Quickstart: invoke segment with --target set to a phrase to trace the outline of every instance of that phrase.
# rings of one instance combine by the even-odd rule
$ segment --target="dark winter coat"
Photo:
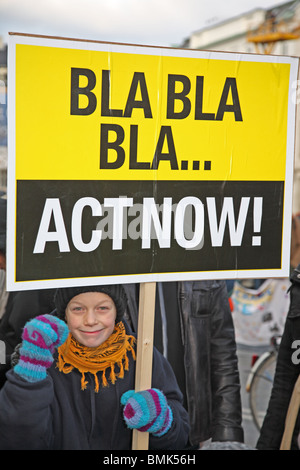
[[[300,341],[300,264],[291,275],[290,301],[290,305],[286,320],[285,326],[279,349],[273,387],[267,411],[257,444],[258,449],[269,450],[279,450],[284,430],[285,420],[293,389],[300,372],[299,347],[295,341]],[[300,428],[300,419],[298,414],[292,442],[292,449],[298,449],[297,438]]]
[[[48,377],[40,382],[29,383],[19,377],[11,369],[7,374],[7,380],[0,392],[0,449],[22,449],[26,450],[37,449],[92,450],[130,450],[132,433],[126,426],[122,416],[122,407],[120,400],[123,393],[130,389],[134,389],[135,375],[135,364],[129,352],[130,365],[123,379],[117,379],[116,383],[105,388],[101,387],[97,394],[94,390],[94,383],[93,376],[87,377],[89,382],[87,390],[81,391],[81,375],[76,369],[67,375],[59,371],[54,363],[48,371]],[[154,348],[153,361],[153,372],[152,387],[158,388],[163,391],[173,412],[174,419],[170,430],[163,436],[159,438],[149,435],[149,448],[156,449],[183,449],[187,443],[189,430],[188,417],[186,412],[182,405],[182,395],[177,385],[172,369],[168,363],[158,351]]]
[[[206,280],[171,283],[165,283],[164,287],[171,289],[174,284],[174,289],[167,302],[173,302],[168,335],[168,343],[179,351],[182,358],[184,372],[186,403],[189,414],[191,427],[190,438],[191,444],[196,445],[205,440],[211,438],[215,441],[236,441],[243,442],[242,415],[241,407],[240,386],[234,327],[228,300],[228,296],[225,282],[216,280]],[[129,298],[129,308],[134,325],[137,313],[134,298],[134,285],[124,285]],[[182,353],[177,334],[175,340],[176,323],[182,339]],[[178,363],[168,358],[172,366],[178,369]]]

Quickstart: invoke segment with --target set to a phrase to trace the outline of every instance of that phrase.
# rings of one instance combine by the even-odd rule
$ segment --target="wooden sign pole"
[[[300,404],[300,375],[295,384],[289,405],[286,417],[285,426],[283,435],[280,447],[280,450],[291,450],[291,444],[294,430],[296,421],[298,415]]]
[[[154,329],[155,300],[156,286],[156,282],[151,282],[149,283],[140,283],[140,289],[139,312],[138,321],[137,344],[136,371],[135,384],[135,391],[141,391],[151,388],[152,376],[153,343]],[[149,434],[150,433],[133,430],[132,450],[148,450]]]

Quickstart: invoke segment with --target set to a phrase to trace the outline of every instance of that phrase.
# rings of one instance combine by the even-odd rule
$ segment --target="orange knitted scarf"
[[[102,371],[102,386],[108,386],[106,372],[110,367],[110,381],[114,384],[117,378],[124,378],[124,370],[128,370],[129,364],[129,360],[126,353],[130,350],[135,361],[135,352],[133,347],[135,342],[135,337],[126,334],[124,324],[120,321],[115,327],[113,332],[109,338],[103,343],[97,347],[93,348],[82,345],[75,340],[70,333],[65,343],[58,348],[58,357],[57,366],[61,372],[68,374],[75,368],[79,370],[82,374],[81,385],[81,390],[85,390],[88,382],[85,379],[85,373],[92,373],[95,378],[95,391],[99,392],[99,382],[97,373]],[[117,366],[117,372],[115,369]]]

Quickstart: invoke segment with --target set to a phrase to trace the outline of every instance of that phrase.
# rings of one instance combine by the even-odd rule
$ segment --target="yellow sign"
[[[126,53],[103,50],[57,47],[54,42],[50,45],[16,44],[16,179],[50,179],[155,180],[283,180],[285,176],[288,100],[290,81],[290,63],[263,61],[251,56],[239,56],[238,60],[228,54],[217,58],[203,54],[187,55],[179,50],[176,56],[161,55],[154,49],[146,53],[136,53],[135,48]]]

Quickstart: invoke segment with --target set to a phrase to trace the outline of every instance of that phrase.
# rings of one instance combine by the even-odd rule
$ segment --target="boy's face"
[[[86,292],[78,295],[72,298],[68,304],[66,310],[66,318],[69,329],[74,338],[80,343],[85,346],[92,347],[97,347],[109,338],[113,331],[115,326],[116,313],[116,308],[112,299],[106,294],[99,292]]]

